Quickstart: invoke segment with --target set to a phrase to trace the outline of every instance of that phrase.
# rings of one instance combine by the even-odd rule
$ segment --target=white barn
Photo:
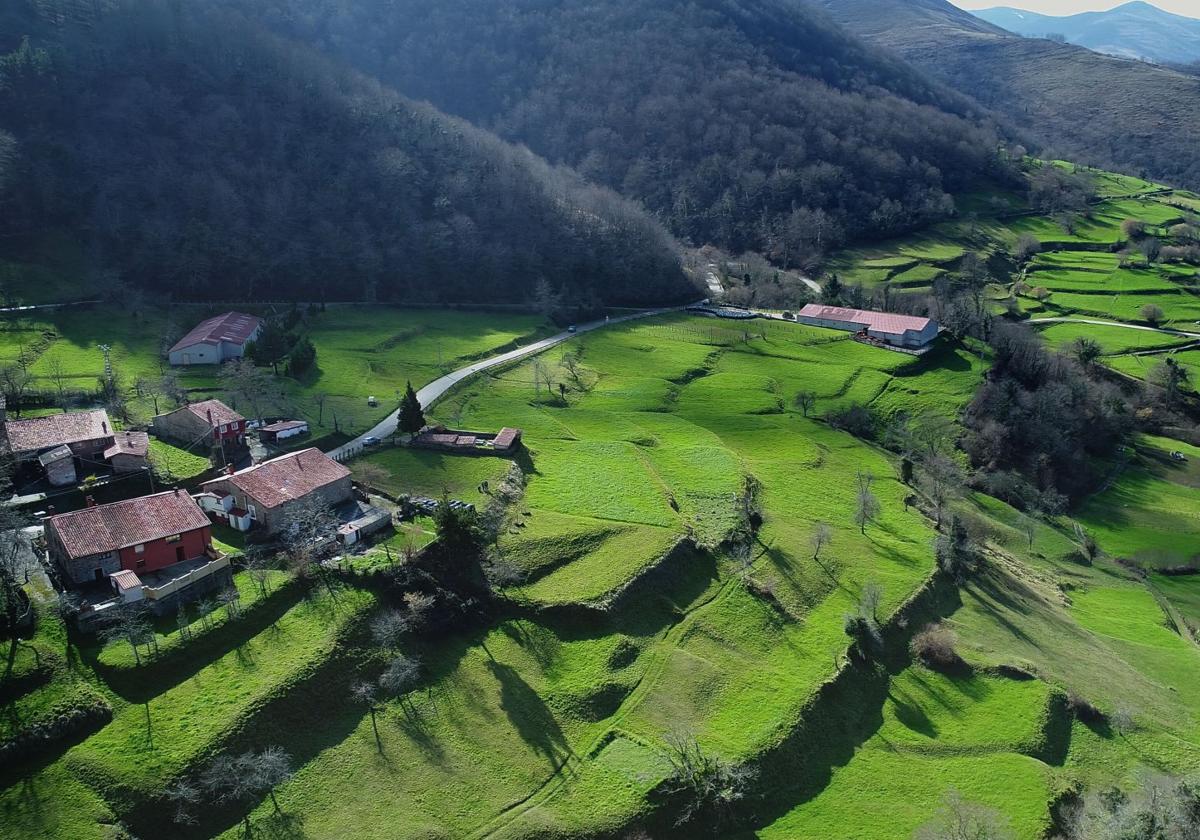
[[[227,360],[242,358],[245,354],[247,346],[261,334],[264,322],[261,318],[243,313],[229,312],[204,320],[171,348],[168,354],[170,364],[178,366],[205,364],[219,364]]]
[[[795,316],[798,323],[859,333],[893,346],[912,349],[925,348],[936,339],[939,329],[937,322],[928,318],[816,304],[808,304]]]

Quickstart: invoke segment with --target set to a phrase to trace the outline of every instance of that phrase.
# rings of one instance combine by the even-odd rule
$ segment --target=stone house
[[[331,509],[353,500],[350,470],[316,448],[308,448],[202,483],[200,503],[211,514],[227,521],[234,528],[245,531],[255,527],[263,529],[265,534],[276,534],[284,527],[291,512],[305,500],[316,499]]]

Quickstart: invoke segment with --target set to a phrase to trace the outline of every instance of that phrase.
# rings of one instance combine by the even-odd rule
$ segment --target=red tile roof
[[[503,427],[493,440],[493,447],[500,449],[507,449],[511,447],[520,440],[522,433],[521,429]]]
[[[309,448],[277,458],[224,477],[204,482],[203,487],[216,483],[230,482],[265,508],[269,509],[303,497],[315,490],[351,475],[349,469],[332,459],[316,448]]]
[[[78,558],[154,541],[165,537],[188,532],[209,526],[209,520],[192,498],[185,491],[177,490],[83,509],[50,517],[46,521],[46,527],[56,533],[70,558]]]
[[[182,410],[186,410],[206,422],[210,421],[209,413],[211,413],[211,422],[214,428],[220,425],[240,422],[244,420],[242,416],[219,400],[212,399],[186,405]]]
[[[204,321],[200,323],[171,348],[170,353],[197,344],[218,344],[222,342],[228,342],[241,345],[245,343],[262,322],[261,318],[243,313],[227,312]]]
[[[90,411],[49,415],[44,417],[10,421],[5,424],[10,448],[14,453],[33,452],[50,447],[109,437],[113,434],[107,413],[102,409]]]
[[[119,590],[123,592],[132,589],[138,588],[142,586],[142,582],[135,572],[131,570],[120,570],[110,575],[110,579],[115,582]]]
[[[907,331],[923,331],[931,324],[930,318],[847,308],[809,303],[798,312],[798,317],[808,317],[843,322],[858,325],[889,334],[901,335]]]
[[[104,457],[110,459],[117,455],[127,455],[139,457],[144,457],[148,454],[149,436],[144,432],[121,432],[116,434],[114,444],[105,450]]]

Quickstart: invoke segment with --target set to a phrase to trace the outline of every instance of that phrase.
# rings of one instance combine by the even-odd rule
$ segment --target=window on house
[[[135,553],[139,554],[143,553],[145,548],[144,544],[139,544],[134,546]]]
[[[220,433],[225,433],[227,430],[227,424],[221,424],[219,428]]]
[[[167,543],[172,543],[177,542],[181,540],[181,535],[179,534],[168,536],[164,538]]]
[[[251,519],[257,519],[257,511],[255,505],[248,505],[248,509],[249,515]]]

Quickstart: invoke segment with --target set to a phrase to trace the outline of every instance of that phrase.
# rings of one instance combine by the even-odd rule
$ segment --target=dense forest
[[[395,0],[368,4],[323,0],[218,0],[267,21],[274,30],[321,48],[403,92],[479,124],[642,202],[691,244],[713,243],[733,252],[761,249],[781,264],[803,265],[846,237],[887,235],[953,213],[952,193],[984,178],[1006,178],[993,126],[969,101],[841,30],[820,11],[790,0],[589,0],[488,2]]]
[[[693,294],[669,234],[637,206],[462,121],[410,101],[302,46],[286,41],[218,4],[139,0],[96,2],[9,0],[0,37],[0,130],[0,202],[0,244],[11,256],[49,230],[79,236],[102,283],[132,281],[183,298],[378,300],[495,302],[528,300],[535,289],[561,291],[566,301],[636,303],[683,300]]]

